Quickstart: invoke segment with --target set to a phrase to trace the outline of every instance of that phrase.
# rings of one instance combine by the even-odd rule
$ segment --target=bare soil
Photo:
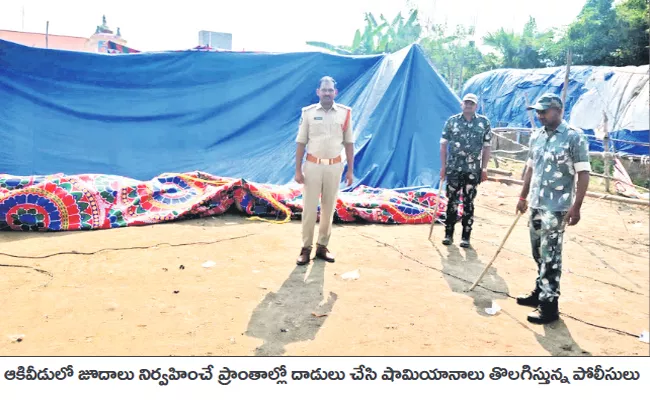
[[[649,224],[648,209],[587,198],[579,225],[568,228],[565,239],[560,320],[544,327],[528,323],[525,316],[532,310],[515,304],[514,297],[533,288],[537,268],[531,258],[526,217],[521,219],[488,274],[473,292],[465,292],[494,254],[512,221],[519,187],[487,182],[479,188],[472,250],[440,244],[443,228],[435,226],[432,241],[427,240],[429,226],[398,226],[351,224],[335,226],[330,248],[338,257],[333,265],[315,261],[305,268],[294,265],[300,247],[300,223],[276,224],[249,221],[244,217],[235,215],[138,227],[88,232],[40,233],[0,233],[0,355],[134,355],[547,355],[562,356],[603,355],[649,355],[649,346],[638,339],[642,331],[649,330]],[[359,269],[360,279],[344,280],[341,275]],[[494,316],[485,312],[495,300],[502,309]],[[210,260],[216,265],[206,268],[201,265]]]

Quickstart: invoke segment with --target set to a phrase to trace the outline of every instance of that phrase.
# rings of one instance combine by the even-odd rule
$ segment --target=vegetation
[[[413,8],[405,18],[401,12],[390,21],[381,14],[378,19],[371,13],[365,13],[365,28],[357,30],[350,46],[341,46],[320,42],[307,43],[342,54],[377,54],[393,52],[415,42],[419,43],[432,61],[438,72],[442,74],[453,89],[459,92],[467,79],[479,73],[497,68],[535,68],[564,65],[568,48],[572,50],[572,65],[606,65],[615,66],[648,64],[649,55],[649,9],[647,0],[625,0],[614,6],[614,0],[586,0],[584,7],[573,22],[567,27],[559,27],[539,32],[535,19],[531,16],[520,33],[503,29],[489,33],[482,38],[482,44],[493,50],[483,53],[473,40],[475,28],[463,26],[429,25],[420,20],[417,9]]]

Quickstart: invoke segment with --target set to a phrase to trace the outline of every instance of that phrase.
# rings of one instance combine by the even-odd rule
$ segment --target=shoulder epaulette
[[[318,106],[318,103],[314,104],[313,104],[302,108],[302,111],[306,111],[314,108]]]
[[[352,108],[348,106],[341,104],[337,103],[337,106],[342,108],[346,110],[351,110]]]

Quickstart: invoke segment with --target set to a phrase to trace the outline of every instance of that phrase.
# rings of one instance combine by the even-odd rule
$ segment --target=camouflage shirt
[[[529,197],[530,207],[550,211],[567,211],[572,206],[575,194],[576,174],[581,171],[591,171],[589,156],[588,142],[585,136],[581,131],[569,126],[566,121],[562,121],[555,131],[549,134],[544,127],[533,132],[530,142],[530,147],[527,166],[533,168]]]
[[[447,176],[451,176],[463,173],[472,173],[477,174],[477,178],[480,176],[482,148],[490,146],[492,135],[490,123],[486,116],[475,114],[469,122],[464,117],[462,112],[449,118],[445,125],[442,137],[441,143],[448,143],[448,147],[446,171]]]

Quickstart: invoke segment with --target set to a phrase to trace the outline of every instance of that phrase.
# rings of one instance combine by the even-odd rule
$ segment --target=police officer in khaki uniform
[[[334,102],[337,93],[336,84],[333,78],[326,76],[321,78],[316,92],[321,102],[303,108],[297,137],[296,166],[295,181],[303,185],[302,237],[302,248],[297,261],[297,265],[306,265],[310,259],[318,206],[320,197],[321,208],[316,257],[334,263],[334,258],[327,248],[329,242],[334,212],[344,165],[341,154],[344,148],[348,167],[346,178],[347,185],[351,185],[353,181],[354,153],[351,114],[351,108]],[[303,167],[303,158],[307,152],[306,161]]]

